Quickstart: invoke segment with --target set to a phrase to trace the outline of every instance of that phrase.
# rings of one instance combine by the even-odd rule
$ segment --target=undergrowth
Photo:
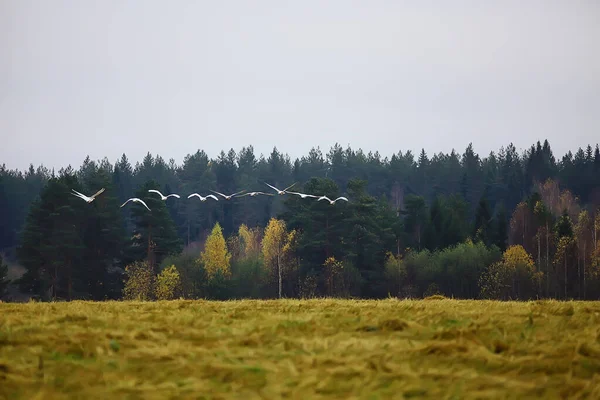
[[[600,398],[600,303],[543,301],[527,302],[462,301],[435,296],[436,301],[388,300],[377,301],[331,300],[232,301],[93,302],[0,304],[0,398],[12,399],[97,398],[197,398],[212,399],[235,398],[251,399],[284,397],[300,399],[347,398],[421,398],[444,399],[507,398]]]

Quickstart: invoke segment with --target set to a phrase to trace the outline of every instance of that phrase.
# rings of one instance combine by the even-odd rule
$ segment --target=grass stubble
[[[600,302],[569,302],[547,301],[519,302],[467,301],[435,298],[428,300],[389,300],[373,301],[324,299],[312,300],[231,301],[95,302],[0,304],[0,399],[96,398],[151,399],[158,398],[231,399],[420,398],[446,399],[525,398],[600,398]]]

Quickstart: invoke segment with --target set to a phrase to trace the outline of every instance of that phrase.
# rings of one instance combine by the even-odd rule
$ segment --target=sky
[[[123,152],[135,163],[148,152],[182,163],[184,156],[201,148],[214,158],[222,150],[253,145],[257,155],[270,153],[274,146],[294,158],[307,154],[311,147],[319,146],[325,154],[335,142],[388,156],[399,151],[462,152],[470,142],[481,156],[512,142],[522,151],[538,140],[549,139],[556,156],[600,140],[600,2],[593,0],[468,1],[338,0],[159,1],[155,0],[0,0],[0,164],[24,170],[30,163],[56,168],[80,165],[84,158],[116,160]]]

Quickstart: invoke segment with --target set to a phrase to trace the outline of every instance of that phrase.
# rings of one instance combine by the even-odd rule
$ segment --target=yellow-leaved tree
[[[127,277],[123,290],[123,297],[127,300],[137,300],[146,301],[151,299],[154,292],[155,278],[153,270],[146,260],[128,265],[125,269]]]
[[[264,237],[262,243],[262,251],[265,261],[266,267],[277,270],[278,282],[278,295],[280,299],[282,296],[282,273],[284,253],[285,252],[284,248],[288,239],[288,231],[287,233],[285,222],[275,218],[271,218],[265,230]]]
[[[157,300],[171,300],[181,296],[182,288],[180,275],[175,265],[171,265],[163,270],[156,278],[155,291],[155,296]]]
[[[254,228],[250,229],[243,223],[238,230],[238,236],[240,239],[243,254],[241,258],[253,258],[251,259],[258,258],[261,251],[260,232],[260,228]]]
[[[503,259],[505,265],[506,271],[509,274],[512,281],[512,292],[513,298],[525,299],[533,296],[535,292],[540,290],[542,272],[536,272],[535,265],[532,256],[525,250],[523,246],[517,245],[512,245],[504,252]]]
[[[230,277],[230,265],[231,255],[228,251],[226,243],[219,223],[216,223],[211,233],[206,241],[204,250],[201,254],[201,259],[208,278],[212,279],[217,273],[221,273],[225,277]]]
[[[535,293],[541,291],[540,287],[543,275],[540,271],[536,272],[535,265],[531,256],[522,245],[512,245],[504,252],[502,261],[494,263],[487,268],[481,276],[479,282],[481,296],[485,298],[496,299],[525,299],[534,297]]]

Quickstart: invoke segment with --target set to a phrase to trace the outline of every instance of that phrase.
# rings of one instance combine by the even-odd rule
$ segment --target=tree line
[[[470,144],[461,156],[455,151],[428,156],[423,149],[416,158],[409,150],[387,157],[335,145],[324,155],[318,147],[296,161],[274,149],[267,157],[255,155],[252,145],[211,159],[201,150],[185,157],[182,165],[150,154],[133,166],[124,154],[117,162],[85,160],[77,170],[69,166],[56,172],[40,166],[21,171],[0,167],[0,208],[2,225],[0,246],[27,271],[17,283],[22,290],[43,298],[90,299],[197,297],[210,298],[340,296],[366,297],[443,295],[468,298],[599,298],[600,253],[597,235],[600,228],[600,150],[589,146],[556,160],[546,140],[519,154],[512,144],[481,158]],[[297,190],[332,197],[345,194],[351,202],[334,205],[289,195],[203,203],[186,198],[163,201],[147,191],[152,189],[183,194],[213,190],[230,193],[243,189],[265,191],[264,181],[281,188],[298,181]],[[90,205],[71,195],[71,189],[90,194],[102,186],[107,190]],[[132,195],[144,199],[152,213],[137,205],[122,209],[118,206]],[[0,290],[5,281],[0,262]]]

